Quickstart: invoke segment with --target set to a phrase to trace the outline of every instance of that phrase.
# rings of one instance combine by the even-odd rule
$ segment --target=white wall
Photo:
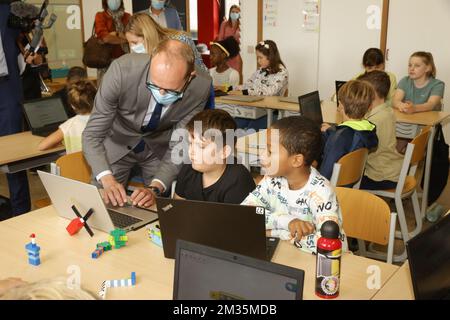
[[[396,74],[398,81],[403,77],[407,75],[407,68],[409,56],[416,51],[428,51],[432,53],[434,58],[437,70],[437,78],[445,82],[446,86],[444,97],[444,110],[450,113],[450,43],[444,33],[450,29],[450,1],[446,0],[433,0],[433,6],[429,1],[423,0],[396,0],[390,2],[388,34],[387,47],[388,51],[386,69]],[[450,141],[450,125],[443,126],[446,134],[446,142]],[[420,23],[411,23],[411,21],[420,21]]]
[[[304,7],[305,0],[281,0],[278,2],[277,19],[277,24],[275,27],[271,26],[263,26],[263,38],[275,41],[280,52],[281,57],[289,72],[289,96],[298,96],[316,90],[317,86],[317,76],[319,32],[307,31],[302,28],[302,11]]]
[[[102,0],[82,0],[83,15],[84,29],[84,37],[85,41],[91,37],[93,25],[95,20],[95,14],[100,11],[103,11],[102,6]],[[132,12],[132,0],[124,0],[125,11],[131,14]],[[88,76],[96,76],[96,69],[88,69]]]
[[[376,6],[380,9],[379,16],[381,20],[382,0],[321,0],[319,56],[318,87],[322,99],[328,99],[335,93],[335,80],[348,80],[354,77],[362,68],[362,57],[366,49],[373,47],[379,47],[381,31],[380,28],[368,29],[368,23],[372,27],[372,12],[367,13],[368,6]]]
[[[241,3],[241,56],[243,60],[243,78],[244,82],[247,79],[255,72],[257,64],[256,63],[255,47],[257,42],[257,15],[258,9],[257,0],[242,0]]]

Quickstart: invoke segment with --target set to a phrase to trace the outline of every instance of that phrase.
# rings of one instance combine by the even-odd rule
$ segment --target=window
[[[49,51],[47,58],[51,69],[56,69],[64,67],[82,66],[83,44],[83,39],[82,32],[80,0],[52,0],[47,7],[48,13],[47,19],[53,13],[57,15],[57,19],[52,28],[44,30],[44,35]],[[41,0],[28,0],[27,2],[40,7],[44,1]]]

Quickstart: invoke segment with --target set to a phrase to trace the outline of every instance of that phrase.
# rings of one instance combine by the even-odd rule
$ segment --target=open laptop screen
[[[310,93],[303,95],[298,98],[300,107],[300,114],[305,117],[313,121],[318,125],[321,126],[323,122],[320,99],[318,90]]]
[[[54,97],[39,99],[35,100],[24,103],[24,108],[25,114],[27,118],[31,128],[42,128],[49,125],[55,124],[62,123],[68,119],[65,109],[60,97],[56,96]]]
[[[302,300],[304,271],[297,269],[248,257],[186,241],[178,240],[177,247],[174,288],[174,299],[185,300],[189,299],[196,300],[238,300],[242,299],[259,300]]]
[[[434,225],[407,242],[408,258],[415,297],[417,299],[450,299],[450,215],[448,215]]]

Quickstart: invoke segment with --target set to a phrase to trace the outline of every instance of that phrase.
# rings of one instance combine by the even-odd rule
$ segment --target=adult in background
[[[112,52],[112,60],[118,58],[124,54],[129,52],[127,41],[124,35],[125,26],[127,25],[131,15],[125,12],[123,0],[102,0],[103,11],[97,13],[95,17],[95,30],[96,36],[105,42],[114,46]],[[97,82],[99,86],[103,76],[108,68],[103,68],[97,70]]]
[[[235,38],[238,43],[240,43],[240,6],[234,5],[230,7],[229,16],[228,20],[224,20],[221,24],[218,37],[218,41],[221,41],[231,36]],[[240,53],[233,58],[229,59],[228,64],[231,68],[235,69],[239,73],[240,77],[240,83],[242,83],[242,59]]]
[[[146,13],[156,21],[161,27],[179,30],[183,30],[179,16],[179,15],[176,9],[170,5],[170,1],[166,0],[152,0],[149,8],[138,13]]]
[[[18,65],[18,56],[20,52],[16,42],[20,32],[18,29],[12,29],[7,26],[7,22],[10,12],[10,1],[1,0],[0,3],[0,98],[0,136],[14,134],[22,131],[22,110],[21,103],[23,99],[22,85]],[[22,171],[14,174],[7,174],[11,205],[12,209],[8,217],[0,217],[0,220],[28,212],[31,208],[28,181],[26,171]]]
[[[181,168],[172,162],[172,149],[180,141],[171,141],[173,131],[186,125],[193,116],[203,110],[209,95],[212,80],[208,74],[195,67],[193,50],[186,44],[177,40],[165,39],[153,50],[151,59],[147,54],[131,54],[123,56],[112,63],[96,96],[94,110],[83,133],[83,152],[92,169],[94,177],[104,188],[103,196],[106,203],[110,202],[114,205],[123,205],[127,200],[124,186],[127,182],[132,168],[136,165],[141,168],[145,185],[150,188],[136,190],[131,197],[134,205],[150,207],[154,202],[154,196],[167,191]]]

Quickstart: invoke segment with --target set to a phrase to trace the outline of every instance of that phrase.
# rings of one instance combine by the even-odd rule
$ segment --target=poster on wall
[[[302,21],[303,19],[302,27],[305,31],[318,32],[319,32],[320,20],[320,0],[306,0],[305,3],[304,7],[302,11],[302,16],[303,14]]]
[[[263,21],[264,27],[276,27],[278,23],[277,24],[278,8],[278,0],[266,0],[264,1],[263,12]]]

